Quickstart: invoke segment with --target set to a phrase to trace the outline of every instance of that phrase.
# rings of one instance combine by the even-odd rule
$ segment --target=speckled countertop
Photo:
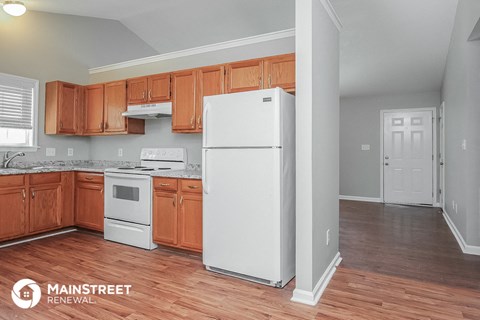
[[[25,163],[19,162],[15,163],[13,168],[4,169],[0,168],[0,175],[13,175],[24,174],[41,173],[56,172],[75,171],[94,172],[103,173],[108,168],[123,166],[132,166],[139,165],[139,162],[119,161],[94,161],[90,160],[84,161],[79,160],[77,161],[56,161]],[[152,176],[158,176],[191,179],[201,179],[201,166],[197,164],[187,164],[187,170],[179,170],[159,172],[152,173]]]

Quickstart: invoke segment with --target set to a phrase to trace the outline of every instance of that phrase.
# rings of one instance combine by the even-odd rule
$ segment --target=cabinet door
[[[34,232],[45,231],[61,227],[61,213],[62,209],[61,196],[61,184],[56,184],[54,185],[41,185],[30,188],[29,232]]]
[[[105,97],[104,114],[105,119],[104,130],[106,132],[122,132],[126,130],[126,118],[121,114],[127,110],[126,95],[126,81],[116,81],[116,82],[105,83]]]
[[[58,100],[59,104],[58,108],[59,116],[59,133],[70,134],[76,133],[77,129],[77,120],[76,118],[78,110],[78,102],[79,86],[72,84],[59,82],[59,96]]]
[[[104,226],[104,188],[103,184],[83,183],[81,182],[76,184],[75,193],[75,224],[81,227],[103,232]]]
[[[173,73],[173,94],[172,117],[172,130],[195,130],[195,115],[196,101],[195,97],[196,93],[196,73],[193,69],[185,72]]]
[[[198,77],[197,90],[197,95],[198,99],[196,109],[196,124],[197,132],[202,132],[203,124],[203,97],[208,96],[222,94],[224,93],[225,66],[216,66],[214,67],[208,67],[197,70]]]
[[[177,229],[178,225],[177,216],[177,193],[170,193],[154,191],[153,198],[153,238],[154,242],[170,245],[177,245]]]
[[[263,60],[250,60],[241,62],[229,64],[226,66],[227,70],[227,85],[226,92],[230,93],[263,89]]]
[[[127,80],[128,92],[128,104],[131,105],[146,103],[148,100],[147,92],[148,86],[148,77],[141,77]]]
[[[97,85],[91,85],[86,87],[85,94],[84,126],[84,133],[86,134],[99,133],[103,132],[103,128],[104,122],[103,118],[104,108],[104,87],[102,83]]]
[[[0,240],[4,240],[24,235],[26,231],[26,208],[25,204],[26,190],[23,188],[17,188],[13,189],[0,189]]]
[[[158,102],[167,101],[171,99],[171,94],[170,90],[171,86],[171,74],[159,74],[148,77],[148,86],[149,90],[148,93],[148,98],[149,102],[153,103]]]
[[[180,198],[180,218],[179,245],[184,248],[191,249],[198,251],[202,251],[202,195],[198,194],[182,194]]]
[[[274,57],[269,58],[264,61],[264,88],[272,88],[279,87],[289,92],[295,92],[295,54],[290,54]]]

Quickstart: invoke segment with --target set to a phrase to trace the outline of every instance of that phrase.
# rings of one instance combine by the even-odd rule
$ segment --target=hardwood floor
[[[0,319],[253,319],[471,319],[480,319],[480,257],[463,255],[443,219],[436,209],[389,206],[378,204],[341,201],[341,237],[340,250],[344,259],[318,305],[313,307],[290,302],[294,280],[282,290],[255,284],[205,271],[199,255],[191,255],[162,249],[151,252],[105,241],[100,237],[88,233],[76,232],[0,249]],[[132,284],[130,295],[91,295],[96,304],[48,304],[46,288],[47,284]],[[15,306],[10,297],[13,284],[23,278],[31,278],[41,285],[43,295],[39,305],[25,311]]]

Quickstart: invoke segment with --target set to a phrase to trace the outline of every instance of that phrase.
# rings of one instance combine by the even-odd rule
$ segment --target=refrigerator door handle
[[[203,190],[205,194],[207,194],[209,193],[209,189],[207,177],[208,168],[207,157],[208,150],[205,149],[203,153],[203,162],[202,178]]]
[[[208,120],[208,108],[210,104],[208,103],[207,103],[204,108],[203,121],[203,126],[204,136],[203,134],[204,144],[203,142],[204,147],[207,147],[208,139],[207,140],[208,128],[207,124]]]

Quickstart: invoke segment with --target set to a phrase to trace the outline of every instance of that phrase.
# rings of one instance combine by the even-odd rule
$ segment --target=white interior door
[[[385,112],[383,118],[384,144],[383,151],[384,202],[389,203],[418,204],[424,204],[433,205],[433,127],[432,120],[433,116],[432,111],[413,111],[409,112]]]

